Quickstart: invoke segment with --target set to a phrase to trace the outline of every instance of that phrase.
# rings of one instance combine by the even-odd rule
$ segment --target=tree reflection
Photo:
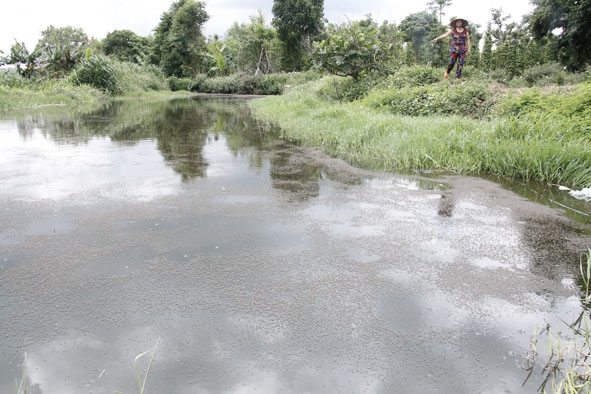
[[[40,133],[46,138],[60,145],[83,145],[98,137],[104,137],[119,145],[130,146],[146,140],[153,140],[164,160],[184,182],[207,176],[208,161],[204,153],[206,145],[217,141],[222,134],[231,155],[247,157],[249,165],[255,168],[263,168],[269,156],[271,165],[270,174],[274,188],[291,192],[298,200],[318,196],[319,190],[318,180],[325,178],[337,180],[346,183],[360,183],[360,177],[349,170],[330,170],[331,166],[324,165],[308,154],[309,150],[297,147],[280,140],[279,131],[271,127],[261,127],[250,115],[246,99],[224,97],[205,98],[198,97],[167,100],[115,100],[94,106],[75,108],[55,108],[35,111],[19,116],[17,120],[19,132],[23,139],[31,138],[34,133]]]

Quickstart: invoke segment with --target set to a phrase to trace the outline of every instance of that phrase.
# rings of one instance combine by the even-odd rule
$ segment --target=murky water
[[[311,150],[286,144],[256,125],[240,100],[218,98],[159,102],[135,101],[111,103],[100,108],[72,111],[55,108],[0,119],[0,393],[12,393],[24,370],[32,393],[137,393],[134,358],[160,341],[147,382],[147,393],[534,393],[541,380],[536,376],[525,385],[524,357],[534,328],[572,318],[579,312],[577,266],[580,252],[591,246],[587,206],[564,195],[553,195],[528,185],[498,183],[478,178],[448,177],[442,179],[363,172]],[[149,355],[138,359],[139,370],[146,369]],[[532,191],[537,200],[525,198]]]

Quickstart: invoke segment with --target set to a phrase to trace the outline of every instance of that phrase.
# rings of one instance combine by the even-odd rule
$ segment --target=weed
[[[135,358],[134,363],[136,371],[136,375],[138,386],[138,393],[143,394],[145,390],[147,379],[149,375],[151,369],[152,363],[154,358],[160,341],[160,336],[153,347],[139,354]],[[138,362],[140,359],[149,354],[151,354],[151,356],[143,378],[142,378]],[[115,394],[125,394],[116,390]]]
[[[16,393],[19,394],[26,394],[27,392],[27,380],[26,359],[26,351],[25,353],[23,363],[23,372],[20,381],[17,379],[15,379],[16,389]]]

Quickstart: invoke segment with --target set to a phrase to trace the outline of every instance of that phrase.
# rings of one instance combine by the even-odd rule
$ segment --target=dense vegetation
[[[371,91],[359,96],[359,85],[344,77],[327,77],[293,89],[279,97],[271,97],[250,102],[256,117],[280,126],[286,138],[321,148],[358,166],[386,171],[403,170],[435,170],[464,174],[492,174],[578,187],[591,186],[591,119],[588,108],[591,103],[591,83],[586,82],[564,87],[506,88],[499,89],[497,85],[483,82],[485,75],[476,76],[461,83],[439,80],[439,71],[428,67],[407,67],[373,84]],[[578,74],[581,80],[588,78],[587,74]]]
[[[591,46],[587,1],[563,0],[535,0],[533,12],[517,24],[497,9],[492,9],[488,26],[470,25],[473,49],[461,81],[442,81],[442,71],[448,60],[447,43],[431,44],[431,40],[447,30],[447,21],[442,20],[443,11],[453,0],[432,0],[425,5],[427,10],[406,16],[399,25],[374,22],[370,16],[338,25],[323,21],[323,1],[274,0],[274,17],[269,26],[261,13],[251,16],[250,22],[231,26],[224,37],[204,37],[200,28],[209,19],[204,1],[176,0],[162,16],[151,37],[140,37],[128,30],[111,31],[103,40],[89,39],[81,28],[48,26],[33,52],[17,42],[1,60],[14,69],[0,73],[0,109],[90,101],[104,98],[173,91],[234,94],[285,95],[253,102],[254,113],[262,119],[281,125],[287,138],[319,146],[358,165],[383,170],[439,170],[457,173],[490,173],[579,187],[591,185],[591,160],[589,150],[591,90],[587,68]]]
[[[162,15],[151,36],[141,37],[129,30],[115,30],[102,39],[89,38],[81,28],[50,26],[44,30],[35,48],[31,51],[22,43],[16,42],[7,54],[0,53],[0,64],[12,65],[20,76],[29,80],[65,79],[72,83],[90,85],[112,96],[126,92],[168,89],[199,89],[207,78],[229,76],[248,77],[314,69],[359,80],[367,74],[376,72],[385,77],[392,75],[402,66],[425,66],[444,67],[448,59],[447,43],[431,44],[431,40],[449,28],[441,16],[453,0],[434,0],[427,2],[425,11],[405,16],[398,25],[386,22],[378,24],[367,15],[366,19],[339,24],[330,23],[323,19],[323,1],[274,0],[272,9],[274,16],[269,25],[261,13],[252,16],[249,23],[234,23],[223,37],[203,37],[202,27],[209,18],[205,2],[194,0],[176,0]],[[536,67],[559,65],[549,76],[562,85],[565,71],[584,71],[590,60],[591,46],[590,0],[534,0],[534,10],[517,23],[499,9],[492,9],[490,21],[485,28],[476,24],[469,25],[474,49],[467,64],[474,70],[485,72],[495,81],[507,85]],[[123,77],[122,70],[130,67],[134,65],[133,73],[149,80],[139,84],[118,80]],[[252,88],[252,78],[246,89],[267,93],[263,87]],[[276,94],[282,91],[274,86],[268,93]],[[160,80],[154,80],[155,74],[160,74]]]

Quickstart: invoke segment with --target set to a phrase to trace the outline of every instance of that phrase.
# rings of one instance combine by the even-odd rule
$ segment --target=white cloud
[[[41,32],[50,25],[58,27],[71,26],[82,29],[90,36],[101,40],[112,30],[129,29],[142,36],[149,35],[160,20],[161,15],[169,9],[174,0],[107,0],[95,1],[59,0],[30,0],[26,2],[12,1],[3,4],[0,28],[0,51],[8,52],[15,39],[26,44],[31,51],[41,37]],[[397,24],[409,14],[425,10],[427,0],[415,2],[378,0],[369,2],[365,0],[325,0],[325,16],[330,22],[341,23],[348,19],[357,20],[369,14],[380,23],[386,20]],[[273,0],[206,0],[206,9],[211,19],[204,25],[204,34],[209,35],[217,34],[223,35],[234,22],[248,22],[251,16],[261,10],[270,24]],[[454,0],[451,6],[446,9],[446,19],[453,15],[462,17],[485,26],[490,18],[490,10],[493,6],[488,3],[469,0]],[[494,8],[502,8],[505,14],[511,14],[513,20],[520,21],[521,17],[533,9],[528,0],[499,0],[495,3]]]

